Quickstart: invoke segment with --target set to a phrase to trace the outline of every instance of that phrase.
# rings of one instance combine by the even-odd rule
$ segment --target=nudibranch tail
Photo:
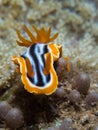
[[[48,30],[46,30],[42,27],[39,31],[34,25],[33,28],[37,35],[35,37],[29,29],[28,29],[26,25],[24,25],[24,29],[28,35],[30,39],[30,40],[25,39],[19,32],[18,30],[16,31],[19,39],[21,41],[16,40],[18,41],[16,41],[18,45],[23,46],[29,47],[30,46],[33,44],[40,43],[46,43],[51,42],[57,38],[58,34],[57,32],[53,37],[50,37],[51,30],[51,26]]]

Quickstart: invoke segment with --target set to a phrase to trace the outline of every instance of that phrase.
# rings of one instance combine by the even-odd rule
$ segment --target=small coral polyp
[[[30,40],[25,39],[17,30],[17,34],[20,41],[16,41],[18,45],[27,47],[27,49],[25,53],[23,55],[19,56],[13,56],[12,59],[13,60],[15,64],[19,65],[19,67],[21,74],[21,78],[24,85],[24,87],[28,92],[38,94],[42,94],[49,95],[53,93],[56,89],[58,84],[58,78],[55,70],[53,65],[55,61],[56,61],[60,58],[61,54],[62,48],[61,44],[55,44],[51,42],[58,36],[58,33],[57,33],[52,37],[50,37],[51,32],[51,28],[50,27],[47,31],[43,28],[42,27],[39,31],[34,25],[33,28],[37,35],[35,36],[33,35],[29,29],[25,26],[24,27],[24,28],[30,39]]]

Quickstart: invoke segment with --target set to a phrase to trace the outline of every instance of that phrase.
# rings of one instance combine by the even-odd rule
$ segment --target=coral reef
[[[22,53],[22,49],[21,49],[15,44],[15,40],[17,39],[15,31],[15,29],[22,29],[23,25],[26,24],[30,26],[34,25],[39,26],[43,26],[43,24],[46,28],[48,26],[52,26],[54,27],[54,31],[56,30],[60,32],[58,39],[54,42],[59,42],[64,46],[63,51],[63,55],[65,56],[69,56],[75,64],[79,64],[89,67],[87,66],[94,68],[98,68],[98,48],[97,44],[98,26],[96,21],[97,17],[97,10],[94,2],[90,2],[86,1],[79,2],[78,0],[74,1],[70,0],[68,3],[66,0],[61,2],[57,2],[49,1],[51,2],[45,1],[38,1],[32,2],[27,0],[27,1],[22,0],[21,2],[15,0],[11,1],[6,0],[6,1],[1,0],[0,3],[0,51],[0,57],[2,58],[0,66],[0,74],[2,81],[0,80],[1,85],[9,79],[14,72],[12,71],[14,71],[13,67],[14,67],[10,61],[10,57],[18,52]],[[5,76],[4,72],[3,68],[6,68],[6,74]],[[9,12],[9,15],[7,15],[7,12]],[[18,12],[21,11],[21,14]],[[89,18],[89,23],[88,21]]]
[[[35,129],[44,130],[48,129],[50,130],[54,129],[61,130],[67,128],[66,121],[67,119],[71,119],[72,121],[68,129],[80,129],[78,130],[87,129],[97,129],[98,125],[98,81],[98,8],[98,0],[61,0],[63,1],[55,0],[57,1],[51,0],[52,1],[44,0],[0,0],[0,115],[2,111],[5,116],[10,110],[17,109],[23,112],[22,113],[20,118],[20,122],[17,122],[19,127],[23,126],[22,121],[24,119],[24,125],[21,129],[37,130]],[[53,27],[53,32],[51,33],[59,32],[59,37],[53,42],[62,44],[63,48],[62,57],[69,57],[71,66],[71,70],[69,74],[66,66],[66,62],[60,59],[55,65],[59,79],[59,83],[57,91],[52,95],[48,96],[42,95],[39,96],[28,93],[24,90],[21,82],[20,75],[15,71],[16,67],[11,60],[11,55],[22,54],[26,48],[17,46],[16,42],[17,38],[16,31],[17,29],[21,32],[23,36],[27,37],[28,36],[24,33],[23,26],[25,24],[33,31],[31,27],[33,24],[39,28],[43,26],[46,28]],[[12,127],[8,121],[14,113],[13,111],[9,117],[8,115],[8,120],[4,121],[4,116],[1,117],[0,122],[0,127],[4,128],[5,124],[11,128],[17,128],[16,120]],[[86,90],[82,92],[84,85]],[[17,116],[19,113],[17,112],[15,119],[17,120]],[[86,74],[84,79],[82,74]],[[83,81],[81,85],[79,81]],[[81,98],[79,101],[78,97]],[[60,68],[62,71],[61,73]]]

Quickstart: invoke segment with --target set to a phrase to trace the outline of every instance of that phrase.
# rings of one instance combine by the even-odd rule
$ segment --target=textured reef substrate
[[[98,9],[98,4],[97,0],[93,0],[93,2],[89,0],[66,0],[58,1],[50,0],[52,1],[44,0],[37,0],[33,1],[27,0],[0,0],[0,104],[0,112],[6,115],[6,119],[1,116],[0,124],[0,128],[5,129],[5,127],[13,129],[15,128],[23,130],[64,130],[68,129],[73,130],[94,130],[98,129]],[[59,36],[53,43],[61,43],[63,47],[63,57],[69,57],[71,65],[71,71],[69,74],[65,68],[66,64],[60,59],[56,65],[56,70],[58,74],[59,80],[59,85],[57,90],[54,94],[49,96],[41,95],[36,96],[25,91],[21,81],[20,74],[15,73],[15,65],[12,63],[11,58],[12,55],[22,54],[26,48],[20,47],[16,44],[17,35],[16,34],[16,28],[25,36],[23,28],[24,23],[33,31],[31,27],[33,24],[39,28],[43,26],[46,28],[53,27],[53,35],[55,32],[59,32]],[[16,119],[12,122],[12,115]],[[11,124],[7,121],[10,119],[12,126],[8,124]],[[16,120],[20,120],[18,121],[16,125]],[[80,84],[81,80],[83,84]],[[1,102],[5,100],[5,103]]]

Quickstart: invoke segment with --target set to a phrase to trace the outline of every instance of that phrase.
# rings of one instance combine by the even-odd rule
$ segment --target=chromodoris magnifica
[[[30,39],[30,40],[25,39],[17,30],[17,34],[20,41],[16,41],[18,45],[27,47],[27,48],[26,52],[22,55],[18,56],[13,56],[12,59],[13,60],[15,64],[19,65],[19,67],[21,74],[21,78],[24,85],[24,87],[28,92],[38,94],[42,94],[49,95],[53,93],[56,89],[58,84],[58,78],[56,72],[54,68],[54,62],[57,61],[60,56],[61,56],[62,48],[61,44],[56,44],[52,43],[53,40],[57,38],[58,34],[57,32],[53,37],[50,37],[51,29],[50,27],[48,30],[45,30],[42,26],[42,28],[38,30],[34,25],[33,28],[36,33],[36,36],[32,34],[30,30],[24,24],[24,28]]]

